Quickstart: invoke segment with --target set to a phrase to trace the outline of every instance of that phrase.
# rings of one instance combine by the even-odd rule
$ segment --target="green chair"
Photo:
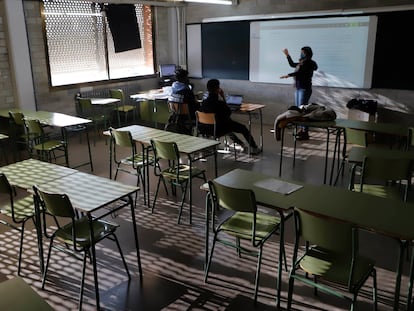
[[[190,176],[190,165],[182,164],[180,160],[180,153],[177,144],[174,142],[165,142],[151,139],[151,144],[153,149],[155,162],[154,169],[154,174],[158,177],[158,181],[152,208],[152,213],[155,207],[160,185],[162,181],[165,187],[167,181],[171,184],[173,194],[176,194],[176,186],[180,187],[182,192],[181,204],[178,219],[178,224],[180,221],[186,196],[187,190],[193,178],[201,178],[206,182],[205,170],[194,167],[191,167],[191,179]],[[192,207],[190,203],[190,224],[192,217]],[[167,187],[165,189],[168,195]]]
[[[128,114],[131,113],[134,122],[135,124],[135,113],[136,107],[133,105],[129,105],[125,104],[125,98],[124,93],[122,89],[112,89],[111,88],[110,93],[111,98],[115,98],[120,100],[120,104],[116,107],[116,112],[117,114],[121,113],[124,114],[124,122],[127,123],[128,121]],[[119,127],[122,124],[118,124]]]
[[[144,194],[144,201],[146,205],[147,199],[146,196],[146,187],[150,187],[148,183],[147,185],[148,166],[154,163],[152,155],[146,157],[145,153],[146,151],[142,143],[142,151],[138,153],[136,144],[132,137],[131,133],[128,131],[122,131],[110,128],[110,132],[113,142],[113,160],[116,165],[116,172],[114,178],[116,181],[119,171],[137,176],[137,186],[139,186],[141,180]],[[129,150],[130,154],[126,157],[121,157],[120,152],[124,150]],[[137,199],[135,197],[135,205]]]
[[[19,250],[18,271],[18,275],[20,275],[21,269],[21,265],[25,225],[27,221],[32,220],[35,225],[35,211],[33,199],[33,195],[26,196],[17,200],[14,199],[15,193],[14,189],[10,184],[6,176],[2,173],[0,173],[0,194],[3,196],[9,197],[2,199],[2,202],[8,202],[1,206],[0,213],[6,216],[12,221],[8,221],[5,219],[0,219],[0,223],[4,225],[8,226],[20,232],[20,245]]]
[[[249,189],[240,189],[228,187],[220,184],[213,181],[209,181],[209,189],[211,198],[213,202],[212,215],[214,237],[207,266],[205,273],[205,281],[206,283],[211,264],[216,242],[221,243],[225,245],[236,249],[239,256],[245,254],[257,257],[257,264],[254,293],[254,302],[257,303],[257,297],[263,247],[265,243],[280,227],[281,221],[279,217],[268,215],[257,211],[257,206],[254,192]],[[232,211],[232,213],[219,221],[216,225],[215,211],[220,207]],[[248,247],[242,245],[240,240],[245,240],[250,242]],[[235,237],[235,242],[228,239],[228,236]],[[220,236],[226,236],[222,233],[228,234],[226,239]],[[281,251],[284,251],[282,246]]]
[[[64,157],[66,166],[68,166],[68,156],[67,145],[65,141],[61,140],[51,139],[49,135],[45,133],[42,125],[39,120],[25,119],[25,124],[27,136],[28,137],[29,153],[31,157],[36,156],[40,159],[44,161],[52,162],[52,155],[56,163],[57,158]],[[58,157],[55,151],[59,151],[61,153]]]
[[[117,238],[115,234],[118,225],[107,221],[103,219],[92,219],[93,239],[91,239],[91,225],[87,216],[77,218],[75,211],[68,196],[64,194],[51,193],[45,192],[35,186],[33,188],[36,197],[39,201],[43,217],[43,235],[50,239],[46,263],[43,274],[42,285],[42,289],[44,289],[51,253],[52,247],[71,255],[78,259],[82,259],[77,256],[78,253],[83,253],[83,263],[80,294],[79,299],[79,311],[82,307],[84,287],[84,281],[87,257],[89,257],[94,265],[96,265],[96,261],[90,253],[92,244],[96,244],[107,238],[115,241],[129,280],[130,274],[125,260]],[[51,233],[47,225],[47,216],[52,216],[58,228]],[[65,265],[62,257],[59,261],[61,265]],[[59,241],[62,245],[56,245],[55,240]],[[99,288],[95,288],[95,292],[98,292]],[[59,223],[58,218],[64,224]]]
[[[355,146],[368,147],[368,136],[367,132],[353,129],[349,128],[345,128],[344,133],[344,143],[342,153],[342,160],[333,185],[336,185],[340,175],[344,176],[343,175],[345,166],[348,160],[348,156],[350,147]],[[356,164],[351,167],[351,175],[355,174],[355,171],[357,168]]]
[[[373,276],[373,309],[377,310],[377,303],[376,296],[377,292],[376,273],[373,261],[359,254],[358,245],[358,229],[354,228],[350,225],[346,223],[330,220],[324,217],[315,215],[300,209],[295,209],[294,215],[296,236],[293,257],[293,261],[289,279],[289,284],[287,310],[291,309],[294,284],[295,280],[300,281],[305,284],[314,287],[315,293],[319,290],[337,297],[349,300],[351,304],[350,310],[354,310],[358,294],[361,288],[369,277]],[[306,243],[304,253],[299,256],[298,252],[301,245],[301,240]]]
[[[408,196],[408,192],[411,186],[412,165],[412,161],[408,159],[396,159],[377,156],[365,157],[363,162],[361,175],[359,183],[355,183],[354,178],[352,179],[351,189],[357,191],[381,197],[407,201]]]
[[[155,123],[155,127],[158,128],[164,128],[167,123],[170,116],[170,112],[168,102],[164,99],[154,99],[154,105],[153,122]]]
[[[79,110],[79,116],[88,119],[90,119],[93,123],[95,131],[94,142],[94,146],[96,143],[96,136],[99,132],[99,126],[102,124],[105,130],[109,127],[111,123],[107,109],[103,108],[98,105],[94,106],[92,103],[90,98],[78,98],[77,100],[79,107],[78,112]]]
[[[28,138],[26,132],[24,120],[24,114],[21,112],[17,112],[9,111],[10,129],[10,138],[13,143],[14,153],[14,160],[21,159],[21,150],[28,150]]]

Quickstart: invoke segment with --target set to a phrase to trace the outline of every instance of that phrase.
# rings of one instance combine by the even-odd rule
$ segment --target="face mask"
[[[302,52],[300,55],[300,59],[305,59],[306,57],[306,55]]]

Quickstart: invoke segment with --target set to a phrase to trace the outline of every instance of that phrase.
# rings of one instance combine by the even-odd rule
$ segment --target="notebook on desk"
[[[241,106],[243,101],[243,96],[241,95],[227,95],[226,98],[226,102],[229,107],[232,111],[236,111],[240,109]]]

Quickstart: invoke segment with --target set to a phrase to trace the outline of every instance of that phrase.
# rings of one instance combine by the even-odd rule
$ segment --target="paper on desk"
[[[257,182],[253,185],[268,190],[276,192],[287,195],[303,187],[302,185],[299,185],[287,182],[272,178],[268,178],[270,179],[265,179]]]

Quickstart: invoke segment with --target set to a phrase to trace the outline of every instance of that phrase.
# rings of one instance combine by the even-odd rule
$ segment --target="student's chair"
[[[120,100],[120,104],[116,107],[116,113],[118,114],[120,113],[124,115],[124,119],[125,125],[128,121],[128,114],[132,113],[132,117],[135,124],[135,114],[136,106],[132,105],[125,104],[125,97],[124,93],[122,89],[112,89],[111,88],[110,93],[111,98],[119,99]],[[122,126],[119,123],[118,126]]]
[[[163,182],[168,195],[168,191],[166,186],[166,182],[170,182],[173,194],[176,194],[176,187],[180,187],[182,193],[181,202],[178,219],[178,223],[180,223],[182,213],[186,195],[189,185],[191,190],[192,178],[201,178],[205,183],[206,181],[205,169],[201,169],[191,166],[191,177],[190,174],[190,165],[182,164],[180,160],[180,153],[177,144],[174,142],[166,142],[155,140],[151,140],[151,144],[153,149],[155,159],[154,174],[158,177],[158,181],[152,208],[153,213],[158,195],[161,182]],[[189,218],[191,224],[192,214],[192,207],[190,203]]]
[[[21,150],[28,150],[28,137],[26,133],[25,125],[24,120],[24,114],[20,112],[15,112],[9,111],[10,129],[10,138],[13,143],[14,153],[14,160],[21,159]]]
[[[254,192],[250,189],[239,189],[225,186],[209,180],[209,185],[210,197],[212,201],[212,209],[213,229],[214,237],[207,266],[205,273],[205,282],[207,282],[209,272],[215,248],[216,242],[236,249],[240,258],[242,254],[251,255],[257,258],[257,263],[254,292],[254,302],[257,303],[257,297],[263,247],[265,243],[280,227],[281,218],[258,212],[255,196]],[[227,217],[217,222],[216,211],[219,207],[229,210],[230,212]],[[249,242],[249,246],[242,245],[242,240]],[[230,240],[229,237],[235,238],[235,242]]]
[[[411,186],[412,166],[412,161],[409,159],[397,159],[378,156],[365,157],[363,162],[361,175],[359,183],[356,183],[352,178],[351,190],[365,193],[381,197],[407,201],[408,197],[408,193]]]
[[[350,149],[353,146],[368,147],[368,136],[367,132],[353,129],[349,128],[344,128],[344,143],[342,153],[342,160],[333,185],[336,185],[338,181],[340,175],[344,176],[343,175],[346,163],[347,163]],[[354,164],[351,168],[351,178],[356,172],[357,166]]]
[[[225,150],[218,150],[219,153],[228,153],[232,152],[228,149],[229,143],[227,133],[221,135],[217,134],[215,113],[209,113],[198,111],[196,111],[196,136],[200,136],[208,138],[209,137],[219,141],[221,137],[224,137],[224,142]],[[237,161],[237,154],[236,145],[234,141],[233,145],[234,153],[234,157]]]
[[[112,152],[113,156],[113,160],[116,165],[116,172],[113,179],[116,180],[119,172],[123,172],[137,176],[137,187],[142,183],[145,205],[148,198],[146,198],[146,187],[150,187],[146,183],[148,172],[148,166],[152,164],[154,160],[152,155],[148,155],[147,159],[145,152],[144,145],[142,145],[142,150],[138,152],[136,144],[132,137],[131,132],[118,130],[110,128],[110,132],[113,142],[113,147]],[[120,154],[123,150],[129,150],[130,154],[126,157],[121,157]],[[134,200],[136,205],[137,196]]]
[[[289,278],[289,284],[287,310],[291,309],[294,285],[294,280],[299,281],[307,285],[314,287],[315,293],[319,290],[337,297],[349,300],[351,304],[350,310],[354,310],[358,294],[361,288],[369,277],[373,276],[373,310],[377,309],[376,293],[377,294],[376,272],[373,261],[359,254],[358,243],[358,230],[347,223],[331,220],[321,216],[315,215],[300,209],[295,209],[294,215],[296,236],[293,257],[293,262]],[[299,249],[302,241],[307,244],[303,254],[299,254]]]
[[[87,118],[85,119],[90,119],[93,123],[95,131],[94,140],[94,146],[96,143],[96,137],[99,133],[99,126],[102,124],[105,130],[109,127],[111,123],[107,111],[101,107],[93,105],[90,98],[78,98],[79,111],[80,117]]]
[[[21,266],[25,225],[27,221],[32,220],[36,227],[35,216],[35,211],[33,199],[33,196],[31,195],[26,196],[17,200],[14,199],[15,191],[4,174],[0,172],[0,191],[1,197],[4,197],[1,202],[8,202],[0,207],[0,213],[6,216],[9,219],[0,219],[0,223],[4,225],[8,226],[20,232],[20,244],[19,248],[18,271],[19,276],[21,271]]]
[[[129,280],[130,274],[125,260],[117,238],[115,234],[118,225],[103,219],[94,219],[92,224],[94,237],[91,239],[90,224],[87,215],[77,219],[75,211],[68,196],[64,194],[51,193],[43,191],[34,185],[33,189],[43,211],[43,234],[50,239],[46,263],[43,274],[42,285],[42,289],[44,289],[50,260],[52,247],[71,255],[78,259],[81,259],[77,256],[78,252],[83,254],[83,263],[79,303],[79,310],[82,309],[84,286],[85,271],[87,258],[91,256],[90,252],[92,244],[96,244],[107,238],[115,241]],[[51,233],[47,226],[47,215],[52,216],[58,228]],[[65,224],[60,224],[58,218],[63,222],[66,218]],[[93,264],[96,265],[96,260],[90,258]],[[54,245],[59,241],[62,245]],[[59,263],[63,264],[62,258]],[[99,288],[95,288],[96,293]]]
[[[188,135],[192,135],[195,122],[191,117],[189,110],[188,103],[180,103],[169,101],[168,104],[170,112],[170,115],[165,129],[171,131]]]
[[[48,134],[44,132],[43,126],[41,124],[39,120],[29,119],[24,119],[28,139],[29,153],[31,157],[36,156],[41,160],[45,161],[52,162],[52,157],[56,163],[57,158],[64,158],[66,166],[68,166],[68,159],[67,144],[64,140],[51,139]],[[60,153],[59,155],[56,155],[56,151]]]

